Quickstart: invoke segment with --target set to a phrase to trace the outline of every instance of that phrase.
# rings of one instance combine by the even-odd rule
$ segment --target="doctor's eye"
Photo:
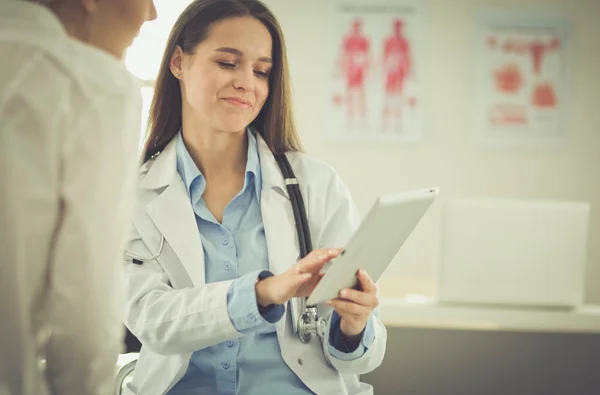
[[[227,69],[231,69],[235,68],[236,64],[235,63],[225,62],[217,61],[217,62],[221,68]]]
[[[270,73],[266,72],[256,70],[255,73],[256,76],[262,79],[264,79],[268,78],[269,74]]]

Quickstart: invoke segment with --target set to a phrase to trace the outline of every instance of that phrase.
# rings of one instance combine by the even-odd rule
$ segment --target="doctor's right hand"
[[[256,292],[256,298],[259,305],[265,307],[274,304],[283,304],[293,297],[305,297],[309,295],[316,286],[324,274],[321,271],[327,262],[338,256],[343,249],[316,249],[298,262],[284,273],[266,278],[257,282],[255,286]]]

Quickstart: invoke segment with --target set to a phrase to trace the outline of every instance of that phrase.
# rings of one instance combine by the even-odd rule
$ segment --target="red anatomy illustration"
[[[553,85],[548,81],[538,81],[535,88],[532,100],[533,105],[539,108],[555,108],[557,104],[556,96]],[[551,42],[547,44],[537,40],[531,43],[529,47],[529,50],[533,58],[534,73],[538,78],[541,74],[541,67],[544,54],[548,51],[556,50],[560,48],[560,42],[557,38],[551,41]]]
[[[359,19],[355,19],[352,24],[351,32],[346,35],[343,39],[342,52],[338,65],[339,69],[345,77],[346,89],[346,93],[345,102],[347,106],[348,116],[353,117],[357,114],[364,117],[366,111],[366,107],[364,85],[369,66],[369,39],[362,34],[362,21]],[[338,97],[336,101],[341,102]]]
[[[504,94],[514,94],[521,90],[523,86],[523,77],[521,71],[517,65],[513,63],[507,63],[500,68],[495,71],[496,89],[500,92]]]
[[[559,39],[555,38],[545,42],[539,38],[528,42],[523,42],[522,40],[508,39],[504,42],[503,48],[505,52],[510,53],[526,54],[531,56],[535,83],[532,99],[532,103],[535,107],[542,108],[554,108],[558,105],[553,84],[549,81],[545,80],[542,75],[542,66],[545,54],[548,52],[560,49],[561,44]]]
[[[393,22],[393,34],[386,39],[384,45],[384,58],[383,62],[385,77],[386,103],[384,110],[384,117],[399,117],[401,114],[401,100],[406,79],[411,72],[412,62],[411,51],[409,42],[403,33],[404,23],[400,18]],[[409,101],[411,105],[415,106],[415,99]]]

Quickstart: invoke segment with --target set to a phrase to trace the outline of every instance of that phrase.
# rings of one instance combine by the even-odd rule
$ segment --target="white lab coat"
[[[144,395],[161,395],[173,387],[185,373],[193,351],[242,336],[235,329],[228,315],[226,293],[232,281],[205,284],[203,250],[194,215],[185,187],[176,169],[175,138],[162,153],[142,166],[139,199],[133,218],[133,228],[126,252],[144,257],[160,254],[157,259],[146,260],[142,265],[133,264],[131,258],[126,256],[126,286],[127,290],[126,323],[143,345],[129,394]],[[362,357],[353,361],[341,361],[330,356],[325,343],[315,338],[308,344],[300,343],[288,321],[290,310],[275,326],[283,358],[288,365],[311,390],[318,394],[372,394],[372,387],[359,381],[357,375],[371,371],[381,364],[385,351],[387,334],[384,325],[376,318],[374,344]],[[337,174],[328,166],[301,153],[287,155],[299,181],[307,212],[314,248],[343,247],[359,223],[359,216],[348,191]],[[283,272],[298,260],[297,234],[291,205],[283,179],[273,156],[263,139],[259,137],[259,151],[263,180],[261,204],[270,269],[275,275]],[[332,309],[319,304],[320,315],[330,316]],[[160,244],[164,236],[163,247],[160,252]]]
[[[45,7],[23,1],[0,0],[0,314],[0,395],[43,395],[47,393],[65,395],[107,394],[113,389],[117,355],[122,349],[122,317],[123,281],[121,258],[126,226],[131,214],[137,163],[136,149],[140,131],[141,101],[139,90],[120,62],[106,54],[68,37],[60,21]],[[37,363],[45,356],[47,371],[45,375]]]

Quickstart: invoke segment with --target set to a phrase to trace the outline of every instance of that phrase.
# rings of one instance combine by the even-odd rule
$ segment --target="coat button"
[[[299,365],[303,365],[303,359],[302,358],[298,358],[298,363]]]

